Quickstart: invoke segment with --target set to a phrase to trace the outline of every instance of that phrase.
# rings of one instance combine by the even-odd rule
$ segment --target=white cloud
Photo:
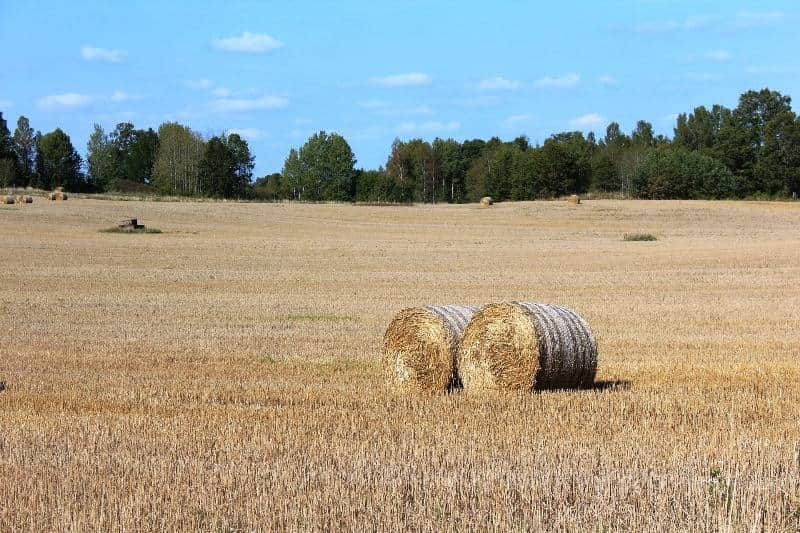
[[[189,80],[185,82],[186,86],[193,89],[208,89],[212,88],[214,84],[211,80],[205,79],[199,80]]]
[[[610,86],[615,85],[619,82],[617,82],[616,78],[615,78],[609,75],[603,75],[598,78],[599,83],[603,85]]]
[[[682,30],[689,30],[706,28],[718,21],[718,17],[712,16],[692,16],[685,19],[676,21],[672,20],[648,22],[638,24],[634,27],[634,31],[641,33],[661,33]]]
[[[603,123],[605,119],[600,115],[596,113],[589,113],[576,118],[570,121],[570,125],[574,127],[590,127],[597,126]]]
[[[84,106],[91,102],[92,98],[86,95],[75,93],[63,93],[65,94],[49,95],[41,98],[36,102],[40,109],[46,110],[69,109]]]
[[[370,83],[377,86],[386,87],[420,86],[429,84],[431,81],[430,77],[426,74],[417,72],[413,72],[409,73],[399,74],[382,77],[376,77],[370,78]]]
[[[284,46],[282,42],[267,34],[255,34],[245,31],[242,35],[218,39],[213,40],[214,47],[221,50],[232,52],[257,53],[262,53],[280,48]]]
[[[118,49],[106,49],[86,45],[81,48],[81,54],[84,59],[90,61],[95,60],[116,63],[122,62],[127,56],[127,51]]]
[[[231,95],[231,91],[227,88],[223,87],[217,87],[211,91],[211,94],[216,97],[221,98],[225,98],[230,96]]]
[[[501,124],[508,127],[518,126],[518,125],[531,122],[534,118],[533,115],[527,114],[515,114],[517,115],[512,115],[502,120]]]
[[[231,134],[235,133],[245,138],[252,139],[258,139],[264,136],[265,132],[257,128],[234,128],[227,131],[227,133]]]
[[[281,96],[264,96],[259,98],[249,99],[217,98],[210,103],[211,111],[219,113],[228,112],[237,112],[259,110],[282,108],[288,106],[288,99]]]
[[[730,60],[731,56],[730,52],[723,50],[713,50],[704,54],[705,58],[716,61],[725,61]]]
[[[457,121],[442,122],[436,121],[428,121],[423,123],[409,122],[402,123],[397,127],[398,131],[405,133],[416,133],[420,134],[442,132],[450,132],[458,130],[461,124]]]
[[[573,73],[558,77],[554,77],[546,76],[536,81],[534,85],[540,88],[570,88],[576,86],[580,80],[580,75]]]
[[[426,105],[412,105],[410,106],[394,104],[390,102],[379,100],[368,100],[359,102],[359,106],[372,111],[376,114],[385,115],[428,115],[433,113],[432,109]]]
[[[520,86],[520,82],[515,80],[510,80],[500,76],[489,78],[483,80],[478,84],[478,88],[482,90],[517,90]]]
[[[131,99],[131,96],[127,93],[123,91],[118,90],[113,93],[109,99],[113,102],[122,102]]]
[[[735,28],[746,28],[772,25],[782,21],[785,17],[784,13],[779,11],[767,12],[760,12],[740,11],[735,16],[731,25]]]

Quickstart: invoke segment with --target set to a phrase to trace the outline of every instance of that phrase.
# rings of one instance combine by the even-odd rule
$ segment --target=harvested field
[[[0,315],[6,339],[0,356],[0,503],[0,531],[19,530],[499,529],[797,530],[800,518],[800,203],[586,201],[577,210],[565,202],[500,203],[476,216],[475,205],[399,207],[168,202],[116,202],[72,198],[67,202],[36,202],[24,209],[0,208],[3,237]],[[573,309],[588,321],[599,345],[596,389],[477,397],[466,394],[397,396],[385,388],[379,358],[383,333],[397,310],[433,302],[480,303],[517,300],[553,303]],[[137,239],[99,232],[123,212],[133,212],[164,232]],[[629,243],[619,237],[636,231],[658,235],[657,242]]]

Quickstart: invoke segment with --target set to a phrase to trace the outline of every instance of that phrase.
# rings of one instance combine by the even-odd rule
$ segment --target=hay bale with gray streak
[[[481,207],[488,207],[492,205],[494,203],[492,198],[488,196],[481,198],[480,203]]]
[[[487,305],[475,315],[466,329],[458,352],[457,363],[464,388],[469,391],[514,390],[523,391],[588,387],[593,383],[597,365],[597,346],[596,341],[586,321],[569,309],[560,306],[520,302]]]
[[[461,386],[456,364],[456,357],[460,340],[469,321],[478,308],[474,307],[451,305],[431,305],[404,309],[397,314],[385,332],[381,356],[386,380],[389,385],[406,391],[434,393],[447,391]]]
[[[581,198],[577,195],[573,194],[567,198],[568,202],[574,205],[577,205],[581,203]]]
[[[3,203],[6,204],[14,204],[15,202],[15,197],[12,195],[8,195],[3,198]]]

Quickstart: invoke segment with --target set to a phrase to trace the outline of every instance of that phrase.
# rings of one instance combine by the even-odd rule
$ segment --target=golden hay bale
[[[480,204],[482,207],[488,207],[492,205],[493,204],[493,200],[491,197],[487,196],[482,198],[481,197]]]
[[[56,200],[57,198],[57,194],[54,192],[52,192],[48,194],[48,199],[52,201]]]
[[[30,204],[33,203],[33,196],[29,195],[25,195],[27,196],[24,196],[24,203]]]
[[[522,390],[563,389],[589,386],[593,383],[597,365],[597,347],[595,339],[586,321],[569,309],[560,306],[519,302],[488,305],[474,316],[465,330],[457,357],[457,365],[465,390],[479,391],[492,390]]]
[[[458,345],[469,321],[478,308],[474,307],[451,305],[431,305],[404,309],[397,314],[385,332],[381,357],[387,384],[406,391],[423,392],[443,392],[461,386],[455,363]]]
[[[8,195],[3,198],[3,203],[6,204],[14,204],[15,202],[15,197],[12,195]]]
[[[572,195],[567,199],[569,203],[576,205],[581,203],[581,200],[579,196],[577,195]]]
[[[15,203],[20,204],[24,203],[24,197],[21,195],[17,195],[13,198],[15,199]]]

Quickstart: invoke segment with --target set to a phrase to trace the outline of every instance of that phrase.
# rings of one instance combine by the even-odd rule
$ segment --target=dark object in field
[[[623,241],[643,242],[656,241],[657,239],[653,234],[638,233],[634,233],[632,234],[624,234]]]
[[[5,381],[0,381],[0,392],[2,392],[6,390],[6,385]]]
[[[118,224],[118,228],[124,231],[131,231],[144,230],[145,226],[141,224],[138,224],[138,221],[135,217],[130,219],[126,219],[122,221]]]

